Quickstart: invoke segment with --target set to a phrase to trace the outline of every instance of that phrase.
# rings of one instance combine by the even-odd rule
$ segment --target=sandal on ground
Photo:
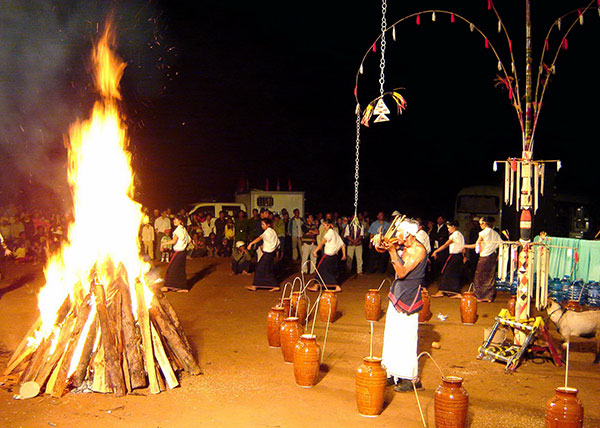
[[[269,292],[273,292],[281,290],[280,289],[280,287],[275,287],[268,289]]]
[[[246,289],[252,291],[256,291],[257,289],[257,287],[256,286],[248,285],[250,286],[245,286]]]
[[[430,297],[436,298],[441,297],[445,297],[445,293],[441,291],[439,291],[436,293],[431,295]]]
[[[422,390],[423,388],[420,379],[418,379],[414,382],[412,380],[404,379],[399,379],[399,380],[398,384],[394,387],[394,391],[397,392],[409,392],[416,388],[418,390]],[[414,387],[413,388],[413,383],[414,383]]]
[[[462,298],[461,294],[453,294],[449,296],[451,298],[458,299]]]

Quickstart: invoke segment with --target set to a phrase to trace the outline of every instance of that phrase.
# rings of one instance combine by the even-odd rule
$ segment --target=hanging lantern
[[[450,19],[451,23],[454,23],[455,22],[455,18],[453,13],[451,13]]]
[[[434,10],[432,13],[432,21],[435,22],[436,20],[436,15]]]

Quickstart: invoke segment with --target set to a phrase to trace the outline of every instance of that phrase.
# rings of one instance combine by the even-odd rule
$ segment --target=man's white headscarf
[[[416,236],[419,229],[418,223],[415,221],[410,219],[406,219],[401,222],[399,226],[397,235],[402,237],[405,240],[409,235]]]

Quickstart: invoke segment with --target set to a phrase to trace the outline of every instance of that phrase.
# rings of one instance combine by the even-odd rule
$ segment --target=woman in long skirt
[[[322,247],[324,254],[317,267],[317,278],[323,281],[323,286],[327,289],[331,289],[336,292],[342,291],[339,285],[339,250],[342,249],[342,256],[341,260],[346,260],[346,247],[340,236],[333,227],[333,222],[330,220],[325,220],[325,235],[313,253],[315,257]],[[318,286],[309,288],[310,291],[318,291]]]
[[[479,302],[492,302],[495,297],[495,281],[497,266],[497,250],[502,237],[493,229],[494,217],[485,217],[479,220],[481,230],[478,239],[474,244],[466,245],[465,248],[475,249],[479,256],[474,279],[475,296]]]
[[[187,247],[191,240],[191,238],[183,225],[185,220],[180,215],[176,215],[172,222],[176,227],[172,240],[160,244],[165,246],[172,245],[174,253],[167,268],[164,284],[162,291],[188,292],[189,289],[187,285],[186,266]]]
[[[248,244],[248,249],[262,241],[262,254],[256,267],[253,283],[251,286],[246,286],[246,288],[252,291],[259,289],[266,289],[269,291],[277,291],[280,289],[274,274],[274,264],[280,243],[277,234],[272,227],[272,221],[268,218],[263,218],[261,221],[262,234]]]
[[[464,246],[464,237],[458,229],[459,223],[455,220],[446,222],[450,235],[448,240],[431,254],[436,259],[438,253],[449,247],[449,255],[442,269],[442,274],[438,292],[431,297],[438,297],[449,296],[455,298],[460,298],[462,273],[463,271],[463,257],[462,253]]]

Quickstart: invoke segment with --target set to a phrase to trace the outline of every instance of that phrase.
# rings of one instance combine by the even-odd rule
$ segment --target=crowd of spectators
[[[261,234],[261,218],[269,217],[281,243],[278,253],[278,262],[300,262],[300,267],[306,274],[312,274],[320,256],[316,258],[312,254],[324,235],[323,226],[325,220],[332,220],[336,231],[343,239],[347,249],[347,257],[344,268],[348,274],[355,271],[356,275],[391,272],[388,256],[374,250],[369,239],[376,233],[386,231],[395,212],[388,217],[381,211],[372,219],[368,212],[358,212],[358,221],[353,223],[353,216],[343,216],[336,212],[328,213],[308,213],[302,218],[298,209],[293,209],[291,214],[284,208],[279,214],[263,208],[260,212],[255,208],[249,215],[242,210],[231,215],[222,211],[215,219],[208,213],[198,211],[190,215],[182,208],[179,212],[185,219],[185,225],[192,239],[187,249],[187,258],[212,257],[231,258],[245,262],[242,272],[248,272],[256,258],[255,252],[246,250],[246,245]],[[24,210],[11,206],[0,210],[0,231],[16,262],[45,263],[48,254],[59,248],[71,221],[69,214],[36,210]],[[173,228],[172,220],[175,214],[171,209],[148,210],[146,219],[140,230],[141,251],[145,258],[156,263],[167,263],[170,259],[172,249],[160,245],[170,239]],[[440,215],[436,220],[420,221],[422,232],[421,238],[430,253],[443,246],[449,238],[448,227],[445,219]],[[448,256],[444,251],[438,251],[435,258],[431,258],[428,276],[429,281],[438,277]],[[464,261],[467,274],[474,269],[476,257],[473,251],[465,251]],[[479,229],[475,222],[472,230],[476,233],[466,237],[465,242],[471,244],[476,240]]]

